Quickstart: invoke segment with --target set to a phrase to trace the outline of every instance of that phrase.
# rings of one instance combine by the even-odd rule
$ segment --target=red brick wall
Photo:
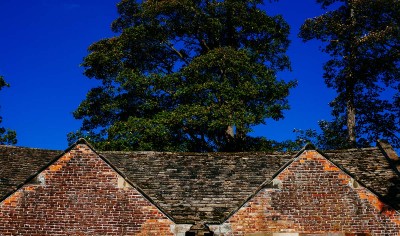
[[[118,174],[85,145],[79,145],[67,153],[41,174],[45,180],[44,184],[26,185],[0,204],[0,235],[172,235],[170,227],[173,223],[151,204],[136,190],[132,188],[118,188]]]
[[[350,183],[353,180],[315,151],[308,151],[303,154],[276,177],[275,182],[279,185],[279,189],[265,189],[261,191],[225,223],[230,225],[233,235],[241,235],[257,233],[265,233],[257,235],[268,235],[273,232],[296,232],[302,235],[319,235],[330,232],[334,235],[400,235],[400,217],[399,213],[385,206],[374,194],[362,187]]]

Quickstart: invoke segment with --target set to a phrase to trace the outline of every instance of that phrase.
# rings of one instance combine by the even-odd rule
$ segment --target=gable
[[[301,235],[335,233],[335,235],[355,234],[370,235],[400,235],[400,213],[384,203],[373,193],[368,189],[364,187],[334,164],[316,151],[306,150],[282,170],[272,181],[276,188],[264,187],[235,213],[227,221],[233,232],[240,234],[280,233],[301,233]]]
[[[386,202],[396,209],[400,211],[400,174],[392,163],[392,159],[388,158],[387,153],[393,153],[393,149],[388,149],[386,146],[386,150],[379,148],[373,148],[355,149],[324,152],[325,156],[343,170],[344,170],[352,177],[379,196]],[[379,143],[380,148],[383,144]],[[393,154],[391,154],[394,158],[395,158]]]
[[[26,184],[0,203],[0,235],[14,235],[18,234],[27,235],[63,235],[67,234],[78,235],[94,235],[155,234],[172,235],[170,225],[174,223],[151,203],[137,190],[122,180],[119,174],[86,145],[78,144],[59,158],[37,175],[39,181],[34,181]]]

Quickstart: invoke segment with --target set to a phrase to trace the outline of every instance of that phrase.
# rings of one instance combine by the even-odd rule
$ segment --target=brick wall
[[[278,175],[274,181],[277,186],[276,189],[265,189],[261,191],[225,223],[232,229],[225,235],[244,235],[248,234],[263,235],[270,235],[274,232],[300,233],[300,235],[400,235],[400,214],[383,204],[375,195],[358,184],[351,178],[315,151],[306,151],[296,160]]]
[[[173,223],[151,204],[136,190],[123,182],[117,173],[85,145],[77,145],[77,146],[40,174],[35,182],[23,187],[0,204],[0,235],[172,235],[170,227]]]

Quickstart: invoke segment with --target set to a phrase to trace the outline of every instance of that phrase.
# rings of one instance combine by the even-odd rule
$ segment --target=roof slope
[[[19,186],[36,174],[43,167],[47,164],[53,159],[64,152],[60,151],[38,149],[17,147],[0,145],[0,200],[1,200],[10,193],[15,191]]]
[[[361,149],[354,149],[323,152],[330,160],[349,173],[356,180],[380,196],[384,201],[389,203],[398,210],[400,209],[400,175],[392,167],[390,162],[386,159],[385,154],[378,148],[365,148]]]
[[[219,223],[235,210],[267,180],[271,178],[281,167],[291,159],[294,155],[278,153],[211,153],[207,154],[193,153],[166,153],[144,152],[140,153],[100,152],[102,156],[106,158],[122,172],[157,204],[172,216],[176,223],[192,223],[196,222]]]
[[[101,156],[122,174],[153,202],[170,216],[177,223],[192,223],[197,222],[220,223],[236,210],[265,183],[269,182],[285,165],[297,155],[293,153],[175,153],[152,152],[97,152]],[[323,155],[344,170],[359,182],[379,195],[397,209],[400,209],[400,174],[392,169],[385,155],[379,148],[366,148],[337,151],[326,151]],[[62,154],[64,152],[46,150],[0,146],[0,200],[3,199]]]

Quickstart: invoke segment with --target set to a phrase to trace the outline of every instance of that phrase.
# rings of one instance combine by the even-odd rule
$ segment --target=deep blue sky
[[[54,149],[67,149],[66,133],[77,130],[80,126],[80,121],[74,119],[72,113],[84,98],[89,89],[99,83],[82,75],[83,69],[79,66],[85,56],[89,45],[99,40],[113,35],[110,29],[110,24],[117,16],[116,8],[117,0],[0,0],[0,73],[12,87],[0,91],[0,114],[3,118],[2,126],[16,130],[18,135],[18,146]],[[255,127],[253,135],[279,140],[294,138],[293,129],[317,128],[317,120],[330,119],[330,109],[328,105],[335,95],[334,91],[326,88],[322,76],[322,63],[327,60],[327,56],[318,50],[318,42],[303,43],[297,36],[300,26],[306,18],[314,17],[323,13],[314,0],[281,0],[273,3],[266,1],[265,8],[270,14],[282,14],[291,26],[291,45],[288,53],[292,62],[292,72],[279,73],[279,78],[285,80],[298,79],[298,86],[292,90],[289,98],[291,110],[285,112],[285,119],[278,122],[267,120],[267,125]]]

